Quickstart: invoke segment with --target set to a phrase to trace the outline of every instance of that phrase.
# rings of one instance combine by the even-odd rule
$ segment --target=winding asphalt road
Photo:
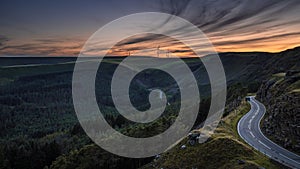
[[[251,146],[262,153],[279,162],[287,166],[292,168],[296,168],[300,169],[300,156],[293,153],[276,144],[266,137],[265,137],[261,131],[260,126],[260,122],[264,115],[266,111],[265,106],[254,98],[254,96],[251,96],[250,99],[251,109],[247,114],[242,117],[238,123],[237,129],[239,134],[241,138],[245,141]]]

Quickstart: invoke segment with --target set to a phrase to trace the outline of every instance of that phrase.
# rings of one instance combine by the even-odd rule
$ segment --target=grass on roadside
[[[215,132],[209,140],[202,144],[196,144],[195,146],[191,146],[187,144],[187,139],[185,139],[178,144],[167,152],[162,154],[160,158],[147,165],[141,168],[162,168],[166,169],[170,168],[174,169],[179,168],[233,168],[231,169],[240,168],[257,168],[261,167],[274,169],[283,167],[251,147],[240,138],[237,131],[237,124],[240,118],[250,110],[250,105],[244,101],[237,109],[221,120]],[[186,149],[181,149],[181,145],[187,145]],[[246,164],[239,164],[238,161],[243,160]]]

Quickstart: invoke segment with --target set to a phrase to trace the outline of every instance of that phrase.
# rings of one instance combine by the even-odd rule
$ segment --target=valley
[[[184,140],[169,151],[161,155],[160,159],[156,160],[152,157],[141,159],[130,159],[113,155],[98,147],[89,139],[79,124],[74,111],[72,100],[72,74],[75,58],[52,58],[51,62],[42,58],[30,60],[32,58],[13,58],[19,66],[14,66],[8,58],[0,58],[0,144],[0,168],[54,168],[125,168],[147,168],[151,165],[160,166],[166,168],[176,168],[208,166],[212,168],[241,168],[236,160],[244,160],[246,168],[258,167],[275,168],[281,165],[269,159],[265,156],[254,150],[241,140],[235,130],[238,119],[249,110],[249,106],[243,100],[248,93],[257,93],[263,102],[271,106],[268,110],[274,109],[266,98],[264,83],[273,76],[279,73],[299,70],[300,47],[277,53],[219,53],[220,57],[223,64],[227,80],[227,98],[224,116],[215,134],[207,143],[181,150],[180,146],[187,140]],[[157,70],[147,70],[138,74],[130,86],[130,96],[132,103],[137,109],[145,110],[150,106],[147,97],[151,88],[158,88],[164,91],[170,104],[159,118],[151,123],[141,124],[136,124],[126,119],[118,113],[114,106],[110,92],[111,78],[116,68],[123,58],[106,58],[99,67],[95,85],[98,104],[109,124],[123,134],[134,137],[148,137],[162,132],[172,125],[178,113],[180,96],[177,85],[171,77]],[[201,97],[200,110],[193,128],[197,128],[205,119],[210,105],[210,82],[206,71],[200,59],[193,58],[182,59],[192,71],[197,81]],[[266,134],[273,131],[269,128],[274,124],[268,115],[262,125]],[[283,91],[291,97],[299,90],[298,86],[293,84],[292,93]],[[165,66],[176,66],[177,63],[170,58]],[[297,149],[297,142],[292,142],[287,147]],[[216,166],[216,162],[208,159],[216,159],[220,163]],[[208,55],[202,59],[209,59]],[[290,136],[288,130],[285,135]],[[296,114],[298,108],[296,103]],[[214,152],[209,153],[213,148]]]

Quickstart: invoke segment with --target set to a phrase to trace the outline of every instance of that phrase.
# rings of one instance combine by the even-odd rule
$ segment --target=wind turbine
[[[131,51],[129,49],[128,51],[128,56],[132,55],[131,54]]]

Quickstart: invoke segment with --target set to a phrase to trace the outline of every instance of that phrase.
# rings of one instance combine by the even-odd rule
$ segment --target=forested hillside
[[[129,159],[113,155],[95,146],[83,131],[77,120],[72,101],[72,72],[75,64],[65,62],[58,64],[12,67],[0,67],[0,162],[0,168],[26,169],[33,168],[39,169],[44,167],[57,168],[125,168],[138,168],[150,162],[154,158],[138,159]],[[111,77],[122,58],[108,58],[100,65],[96,82],[96,92],[98,104],[108,123],[123,134],[136,137],[148,137],[166,130],[174,121],[178,113],[180,96],[177,85],[173,79],[165,73],[155,70],[146,70],[137,75],[130,88],[130,97],[133,105],[138,109],[145,110],[149,105],[147,98],[150,89],[156,87],[164,91],[170,104],[166,109],[162,116],[153,122],[145,124],[136,124],[122,117],[114,107],[110,91]],[[281,72],[299,63],[299,48],[275,54],[265,53],[224,53],[220,55],[225,71],[228,85],[227,104],[224,117],[239,106],[244,96],[250,92],[256,92],[263,81],[273,74]],[[198,82],[202,100],[198,116],[194,127],[198,126],[205,120],[210,104],[210,86],[205,68],[199,59],[183,59],[193,72]]]

